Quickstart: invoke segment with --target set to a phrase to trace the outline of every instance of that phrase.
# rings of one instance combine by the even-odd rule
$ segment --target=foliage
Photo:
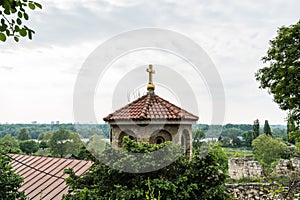
[[[9,135],[6,135],[2,138],[0,138],[0,148],[2,149],[3,147],[8,149],[8,152],[11,153],[21,153],[21,151],[19,147],[18,141],[13,137]]]
[[[216,164],[217,162],[220,166],[220,169],[224,172],[228,172],[228,158],[226,154],[223,150],[220,142],[216,142],[215,144],[209,144],[211,145],[210,150],[211,153],[214,157],[216,160]]]
[[[242,136],[243,136],[244,141],[244,145],[248,147],[251,147],[252,146],[253,136],[253,132],[251,131],[246,131],[248,132],[244,132]]]
[[[300,142],[300,131],[299,127],[291,117],[289,115],[287,122],[287,132],[288,140],[289,142],[294,144],[298,142]]]
[[[28,140],[30,139],[29,133],[27,129],[26,128],[22,128],[22,130],[21,128],[17,136],[17,139],[21,141]]]
[[[228,195],[224,193],[225,188],[224,183],[226,176],[222,171],[220,166],[217,162],[216,153],[208,152],[207,156],[202,155],[200,148],[193,154],[191,159],[183,154],[171,164],[156,171],[152,171],[147,173],[129,173],[117,170],[101,163],[96,160],[94,164],[90,169],[88,173],[81,177],[76,176],[70,168],[65,172],[71,175],[66,180],[70,189],[69,194],[64,196],[64,199],[133,199],[179,199],[228,199]],[[122,166],[129,159],[133,159],[130,155],[122,153],[128,151],[138,153],[152,152],[170,145],[170,143],[156,144],[142,143],[138,143],[124,136],[122,149],[116,153],[116,158],[109,165]],[[107,159],[106,156],[111,154],[115,149],[107,148],[100,157],[100,160]],[[175,145],[172,149],[182,152],[181,147]],[[152,165],[156,163],[142,163],[140,167],[144,165]],[[146,158],[149,155],[145,154]]]
[[[200,147],[203,143],[201,140],[205,138],[205,134],[203,130],[198,129],[194,129],[196,130],[193,130],[192,135],[193,141],[192,143],[193,149],[196,149]]]
[[[231,145],[231,141],[229,137],[222,137],[220,141],[222,145],[222,147],[230,147]]]
[[[91,152],[98,154],[100,154],[104,151],[106,142],[103,141],[103,137],[96,135],[94,135],[90,137],[88,142],[86,146],[86,149]]]
[[[42,141],[46,141],[44,142],[49,141],[53,134],[53,132],[49,131],[48,132],[44,132],[40,134],[39,133],[38,140]]]
[[[265,120],[264,129],[264,134],[271,136],[272,136],[271,129],[269,125],[268,120]]]
[[[296,152],[298,155],[299,157],[300,155],[300,142],[297,142],[296,145]]]
[[[260,124],[259,126],[259,121],[257,118],[254,122],[252,129],[253,137],[252,138],[254,139],[259,136],[259,130]]]
[[[220,142],[221,142],[223,147],[240,147],[242,145],[242,141],[237,137],[238,136],[232,133],[228,134],[230,135],[221,138]]]
[[[36,139],[43,140],[47,141],[49,138],[48,139],[50,133],[57,131],[62,128],[76,132],[84,138],[88,138],[95,134],[105,137],[103,138],[108,138],[109,136],[109,125],[105,124],[98,124],[100,125],[92,124],[83,124],[77,125],[69,123],[67,124],[56,124],[52,123],[50,124],[0,124],[0,137],[2,137],[7,134],[14,136],[16,136],[22,128],[26,128],[28,131],[32,139]],[[44,134],[46,138],[42,138],[44,137]]]
[[[48,142],[42,141],[39,143],[39,148],[43,149],[44,151],[44,149],[49,147],[50,146],[46,143]]]
[[[61,157],[65,156],[67,154],[72,154],[77,155],[79,152],[80,148],[82,145],[79,135],[71,131],[63,129],[60,129],[52,134],[52,137],[50,138],[49,145],[53,154],[54,155],[58,155]]]
[[[28,140],[24,141],[21,141],[19,144],[20,148],[23,152],[27,154],[31,154],[37,152],[39,149],[39,144],[36,142],[32,140]]]
[[[28,9],[35,10],[35,8],[37,8],[42,9],[42,5],[38,3],[33,1],[23,0],[1,0],[0,3],[0,16],[1,20],[0,29],[0,41],[1,41],[5,42],[7,37],[14,37],[14,39],[17,43],[19,40],[19,36],[24,37],[28,36],[29,39],[32,39],[32,34],[36,33],[32,30],[33,29],[28,28],[26,24],[23,22],[29,19],[28,11],[25,10]]]
[[[23,179],[20,175],[16,174],[11,165],[10,166],[11,159],[8,155],[7,157],[8,150],[4,148],[5,149],[1,148],[0,151],[0,200],[14,199],[18,199],[25,200],[26,198],[23,192],[18,191],[18,188],[22,186],[21,185],[23,181]]]
[[[277,161],[281,158],[287,159],[291,157],[292,155],[287,146],[280,138],[272,138],[272,137],[265,134],[263,134],[253,140],[252,144],[253,148],[254,158],[258,161],[264,166],[268,168],[271,168],[272,163]]]
[[[290,115],[293,119],[298,125],[300,122],[300,89],[299,85],[300,75],[300,19],[297,23],[289,26],[283,26],[277,30],[277,35],[274,39],[270,40],[270,46],[265,56],[262,58],[263,62],[269,65],[259,70],[255,75],[257,80],[260,84],[260,88],[267,88],[269,93],[273,95],[275,102],[279,105],[281,109],[288,111]]]

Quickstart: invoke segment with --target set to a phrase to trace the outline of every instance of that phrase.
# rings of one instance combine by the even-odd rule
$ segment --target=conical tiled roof
[[[149,93],[145,95],[128,104],[127,105],[102,119],[107,122],[118,120],[184,120],[197,121],[198,117],[192,114],[165,100],[157,95]]]

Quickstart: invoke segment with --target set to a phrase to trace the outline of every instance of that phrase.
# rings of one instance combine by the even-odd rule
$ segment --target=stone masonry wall
[[[251,178],[253,178],[262,176],[263,171],[263,167],[256,161],[249,160],[246,158],[233,158],[228,161],[228,163],[229,175],[231,179]]]
[[[250,160],[246,158],[233,158],[228,161],[229,175],[231,179],[252,178],[258,177],[262,176],[263,171],[263,167],[256,161]],[[277,175],[280,176],[289,176],[293,173],[297,173],[300,174],[300,158],[293,158],[289,160],[280,160],[274,170]]]
[[[281,200],[285,199],[286,200],[290,198],[285,198],[286,190],[288,189],[284,189],[281,193],[277,193],[275,192],[278,188],[277,186],[269,184],[251,183],[241,183],[237,184],[226,184],[227,190],[228,193],[231,194],[233,200]],[[294,197],[291,199],[296,200],[297,198],[298,197]]]
[[[289,176],[293,173],[300,174],[300,158],[293,158],[289,160],[280,160],[278,164],[277,165],[274,170],[277,175],[280,176]]]

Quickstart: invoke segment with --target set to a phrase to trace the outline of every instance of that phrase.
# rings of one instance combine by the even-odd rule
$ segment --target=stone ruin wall
[[[227,190],[225,191],[231,195],[231,199],[236,200],[281,200],[286,199],[284,200],[289,200],[291,199],[285,197],[286,192],[287,188],[281,193],[277,193],[271,192],[278,189],[278,186],[269,184],[251,183],[239,183],[237,184],[226,184]],[[295,198],[292,199],[295,200]]]
[[[229,175],[231,179],[252,178],[254,178],[262,176],[263,172],[263,167],[256,161],[250,160],[247,158],[233,158],[228,161],[228,169]]]
[[[278,165],[276,166],[274,170],[278,177],[279,176],[289,176],[294,173],[299,174],[300,174],[300,158],[293,158],[289,160],[283,160],[283,159],[279,161]]]
[[[232,195],[232,199],[236,200],[241,199],[245,200],[249,199],[268,200],[287,199],[300,200],[300,194],[297,192],[294,197],[290,198],[286,198],[285,195],[289,189],[285,187],[280,194],[275,194],[271,192],[276,190],[278,186],[270,184],[252,183],[238,183],[236,184],[226,184],[227,192]],[[263,174],[263,167],[256,161],[250,160],[247,158],[233,158],[228,161],[229,173],[230,178],[234,179],[249,178],[261,177]],[[300,174],[300,158],[293,158],[289,160],[280,160],[276,167],[275,166],[274,172],[279,176],[289,176],[293,173]]]
[[[233,158],[228,161],[228,163],[229,175],[231,179],[252,178],[261,177],[263,174],[263,167],[256,161],[250,160],[247,158]],[[293,158],[289,160],[285,160],[281,159],[277,165],[274,170],[276,175],[279,176],[288,176],[292,174],[293,173],[300,173],[300,158]]]

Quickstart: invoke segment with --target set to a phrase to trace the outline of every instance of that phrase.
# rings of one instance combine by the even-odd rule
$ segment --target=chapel
[[[144,95],[135,100],[105,117],[103,120],[110,125],[110,141],[113,146],[122,147],[123,136],[129,136],[129,138],[138,142],[148,142],[152,144],[159,144],[170,140],[173,143],[182,145],[186,154],[190,155],[192,151],[192,124],[196,123],[199,117],[173,104],[155,94],[155,86],[153,82],[153,75],[155,72],[151,64],[146,70],[149,74],[149,81],[147,87],[147,94]]]

